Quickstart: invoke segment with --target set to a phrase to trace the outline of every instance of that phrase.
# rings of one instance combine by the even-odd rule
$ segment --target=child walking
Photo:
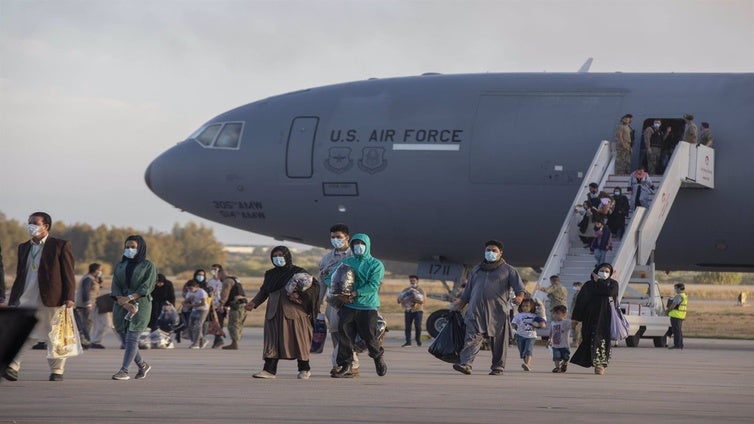
[[[553,360],[555,367],[552,371],[554,373],[565,373],[570,355],[569,345],[571,325],[570,321],[566,320],[567,312],[567,307],[564,305],[556,305],[551,311],[552,321],[550,324],[550,331],[549,344],[552,348]]]
[[[520,356],[523,361],[522,367],[526,372],[531,371],[531,365],[534,343],[537,337],[536,328],[542,328],[546,326],[546,320],[533,313],[534,303],[531,298],[525,298],[518,307],[518,313],[513,317],[512,325],[516,331],[515,337]]]

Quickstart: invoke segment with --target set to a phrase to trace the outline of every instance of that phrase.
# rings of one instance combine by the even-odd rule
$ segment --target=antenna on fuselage
[[[589,57],[581,67],[579,68],[578,73],[588,73],[593,61],[593,57]]]

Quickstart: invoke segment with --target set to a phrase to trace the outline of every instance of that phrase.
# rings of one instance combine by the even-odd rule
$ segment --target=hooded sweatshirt
[[[357,293],[353,303],[347,303],[343,306],[353,309],[362,310],[376,310],[380,307],[379,291],[384,275],[384,266],[381,261],[371,256],[371,243],[369,237],[365,234],[355,234],[351,239],[351,249],[353,251],[354,241],[362,241],[366,247],[365,253],[360,256],[354,255],[343,260],[343,263],[353,268],[355,275],[354,289]]]

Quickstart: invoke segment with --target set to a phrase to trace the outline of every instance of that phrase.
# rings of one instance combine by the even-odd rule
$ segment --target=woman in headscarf
[[[595,374],[603,375],[610,359],[611,347],[610,333],[611,317],[611,307],[610,298],[616,299],[619,291],[618,282],[612,279],[613,267],[608,263],[601,263],[592,272],[591,279],[583,285],[577,296],[572,314],[572,319],[582,323],[581,330],[582,340],[570,361],[575,364],[588,368],[593,366]]]
[[[262,371],[252,376],[256,378],[275,378],[279,359],[298,360],[298,379],[307,379],[311,376],[309,360],[313,331],[313,322],[318,300],[319,284],[315,279],[307,289],[300,291],[293,291],[290,295],[286,290],[286,285],[294,275],[307,272],[303,269],[293,265],[291,253],[285,246],[277,246],[271,250],[271,260],[275,267],[265,272],[263,283],[258,293],[245,307],[248,311],[256,308],[269,299],[265,313],[263,358],[264,366]]]
[[[152,302],[151,293],[154,289],[157,274],[155,265],[150,261],[146,259],[147,247],[143,238],[139,235],[131,235],[126,239],[124,254],[121,261],[116,265],[113,276],[111,294],[116,300],[113,309],[113,320],[116,330],[120,335],[125,348],[121,369],[111,377],[116,380],[129,380],[128,368],[131,362],[135,362],[138,368],[135,379],[144,379],[151,368],[141,357],[138,346],[138,336],[145,331],[150,319],[152,308]]]
[[[165,275],[158,273],[155,287],[151,294],[152,296],[152,311],[148,327],[153,331],[157,329],[156,321],[162,311],[163,306],[168,302],[175,306],[175,293],[173,283],[165,277]]]

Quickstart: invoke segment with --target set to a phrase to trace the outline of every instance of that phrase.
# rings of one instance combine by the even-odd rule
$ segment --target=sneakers
[[[139,368],[139,369],[135,377],[135,379],[142,379],[146,377],[147,373],[151,370],[151,366],[145,362]]]
[[[49,376],[49,381],[63,381],[63,374],[55,373],[51,373]]]
[[[453,369],[464,374],[469,375],[471,374],[472,368],[470,365],[457,363],[453,365]]]
[[[112,379],[115,380],[129,380],[130,378],[127,371],[121,370],[120,369],[117,373],[112,376]]]
[[[2,377],[9,381],[17,381],[18,379],[18,371],[13,369],[9,367],[7,367],[4,372],[3,371]]]
[[[105,346],[101,345],[103,344],[95,343],[91,343],[90,348],[93,349],[105,349]]]
[[[273,374],[265,370],[262,370],[261,372],[254,374],[253,373],[253,378],[268,379],[274,379],[276,378],[275,374]]]
[[[556,366],[552,371],[552,373],[561,373],[561,369],[560,366]]]
[[[41,341],[39,342],[38,342],[34,345],[33,345],[31,349],[36,350],[45,350],[47,349],[47,345],[46,342]]]
[[[416,341],[417,346],[422,346],[422,342],[419,340]]]
[[[224,344],[224,342],[222,338],[220,337],[215,337],[212,347],[212,349],[215,349],[223,346]]]
[[[209,341],[205,339],[204,341],[203,339],[200,345],[200,348],[204,349],[205,348],[209,345]]]
[[[196,344],[193,344],[188,347],[190,349],[200,349],[200,346]]]
[[[504,374],[504,370],[500,369],[494,369],[488,374],[491,375],[495,376],[499,375],[503,375]]]
[[[300,371],[297,375],[297,379],[299,379],[308,380],[311,376],[311,372],[309,371]]]
[[[567,371],[568,363],[567,361],[563,360],[560,366],[560,371],[561,373],[565,373]]]
[[[352,378],[354,377],[352,365],[351,364],[339,367],[338,371],[337,371],[330,376],[333,378]]]
[[[407,347],[411,346],[411,343],[409,342],[407,342],[403,344],[402,343],[401,347]]]
[[[334,365],[330,371],[330,374],[331,376],[338,372],[339,371],[341,367],[336,365],[335,366]]]
[[[523,362],[522,367],[523,370],[528,372],[531,371],[531,367],[525,363],[524,364]]]
[[[378,376],[385,376],[387,373],[387,366],[382,355],[379,357],[374,359],[375,366],[376,370]]]

